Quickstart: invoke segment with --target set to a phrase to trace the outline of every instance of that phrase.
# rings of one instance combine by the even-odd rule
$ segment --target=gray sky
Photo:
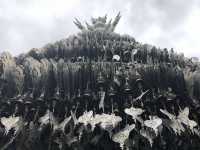
[[[73,23],[74,18],[76,17],[82,21],[89,21],[92,16],[102,16],[108,13],[108,17],[114,17],[121,10],[122,17],[120,22],[115,31],[122,34],[128,34],[134,37],[137,41],[154,45],[161,48],[169,48],[173,47],[177,52],[182,52],[187,56],[191,56],[200,57],[200,1],[198,0],[0,0],[0,52],[5,51],[5,50],[10,52],[14,55],[30,50],[32,48],[39,48],[48,43],[57,41],[77,32],[78,30]]]

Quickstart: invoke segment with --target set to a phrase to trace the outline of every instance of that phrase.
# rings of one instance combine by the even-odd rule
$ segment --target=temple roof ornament
[[[76,17],[74,23],[81,31],[101,31],[114,32],[115,29],[117,25],[118,24],[121,17],[120,11],[112,22],[112,20],[111,18],[108,22],[107,19],[107,15],[106,15],[102,17],[93,18],[92,16],[91,20],[91,24],[90,24],[87,22],[85,22],[85,27]]]

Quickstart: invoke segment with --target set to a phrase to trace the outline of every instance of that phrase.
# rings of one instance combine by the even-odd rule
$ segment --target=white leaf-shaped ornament
[[[120,148],[123,149],[125,140],[128,139],[130,132],[135,128],[135,124],[131,124],[133,125],[127,125],[125,128],[121,130],[117,133],[113,135],[112,140],[115,142],[120,144]]]
[[[104,122],[103,120],[101,123],[101,127],[106,130],[110,133],[110,137],[112,133],[112,129],[114,129],[119,123],[120,122],[122,121],[121,117],[117,116],[116,116],[113,114],[110,115],[106,117],[108,117],[106,121]]]
[[[110,130],[111,130],[117,126],[120,121],[121,123],[122,119],[122,118],[118,116],[113,115],[115,114],[108,115],[110,114],[106,114],[102,113],[104,114],[96,114],[94,118],[90,121],[90,123],[92,126],[94,130],[95,125],[101,123],[101,127],[106,130],[110,132]]]
[[[168,124],[167,126],[171,126],[169,127],[176,133],[174,134],[181,135],[181,133],[185,132],[185,128],[184,127],[179,120],[176,119],[172,119],[174,120],[169,120],[164,122]]]
[[[162,120],[160,118],[156,117],[152,118],[154,119],[146,120],[144,121],[144,125],[152,129],[153,129],[157,136],[158,134],[159,128],[162,124]]]
[[[106,126],[112,126],[114,129],[118,124],[118,123],[122,121],[121,117],[117,116],[116,116],[113,114],[110,115],[106,114],[102,114],[101,119],[101,121],[102,125],[101,125],[105,130]]]
[[[124,111],[125,113],[133,117],[131,118],[134,119],[134,120],[138,118],[137,117],[143,113],[144,112],[146,111],[140,108],[136,108],[132,107],[130,108],[126,108]]]
[[[7,134],[11,128],[16,128],[19,121],[20,121],[20,117],[15,117],[11,116],[7,118],[6,117],[2,117],[1,119],[1,123],[5,126],[5,130]]]
[[[178,116],[177,119],[179,119],[181,123],[185,124],[187,126],[193,131],[194,127],[198,126],[196,125],[198,124],[194,121],[189,119],[189,108],[187,107],[185,108],[181,111],[180,111]]]
[[[174,115],[170,113],[166,110],[160,109],[160,111],[164,114],[169,117],[169,120],[165,119],[163,119],[163,123],[167,128],[171,128],[175,133],[176,134],[180,135],[181,133],[185,131],[185,129],[183,125],[181,123],[180,119],[176,119],[178,118]]]
[[[78,122],[81,123],[83,123],[85,125],[89,124],[93,118],[93,111],[88,111],[90,112],[84,112],[84,114],[78,118]]]

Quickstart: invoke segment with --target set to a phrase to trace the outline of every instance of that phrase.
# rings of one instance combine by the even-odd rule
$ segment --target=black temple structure
[[[86,22],[85,25],[75,18],[74,23],[80,30],[80,32],[52,44],[48,44],[41,48],[33,48],[27,53],[14,57],[7,52],[3,52],[0,56],[0,150],[32,150],[37,149],[60,150],[73,149],[80,150],[131,149],[142,150],[149,149],[186,149],[184,150],[200,149],[200,130],[199,126],[200,122],[200,63],[194,58],[187,58],[182,54],[178,54],[172,49],[163,49],[147,44],[142,44],[138,42],[132,37],[128,35],[121,35],[115,32],[116,27],[120,20],[121,16],[120,11],[115,18],[108,20],[107,15],[96,18],[91,18],[91,23]]]

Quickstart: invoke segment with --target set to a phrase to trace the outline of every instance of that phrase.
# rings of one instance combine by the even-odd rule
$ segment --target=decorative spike
[[[74,24],[81,30],[84,30],[85,28],[77,18],[76,17],[74,22],[73,20]]]
[[[107,14],[104,16],[102,21],[105,23],[107,22]]]
[[[121,20],[121,16],[120,12],[119,12],[112,23],[112,26],[111,31],[114,31],[116,27],[119,22],[120,18]]]

